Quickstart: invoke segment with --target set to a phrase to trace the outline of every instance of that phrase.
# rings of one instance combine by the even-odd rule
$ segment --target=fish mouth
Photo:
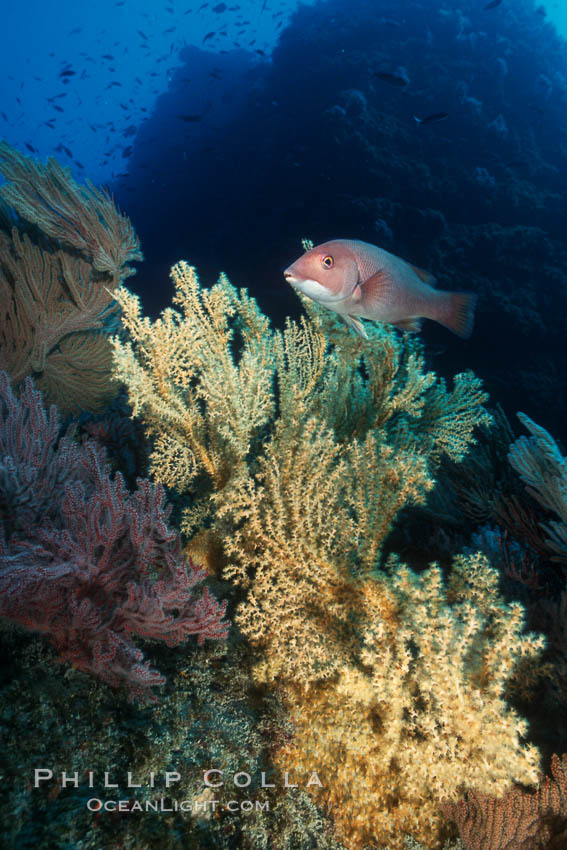
[[[294,288],[310,298],[322,304],[335,304],[345,300],[349,296],[341,294],[334,295],[324,286],[314,279],[297,277],[287,270],[284,273],[284,277]]]
[[[295,289],[311,297],[315,297],[315,293],[320,299],[323,289],[323,287],[316,281],[294,275],[292,272],[284,271],[284,279]]]
[[[304,278],[298,277],[292,273],[288,271],[284,271],[284,277],[286,281],[295,289],[297,289],[303,292],[305,291],[305,285],[312,282]]]

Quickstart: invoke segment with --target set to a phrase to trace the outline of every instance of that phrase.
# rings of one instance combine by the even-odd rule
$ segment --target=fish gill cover
[[[533,3],[452,5],[324,3],[298,9],[273,53],[219,52],[218,30],[203,33],[207,54],[193,46],[147,122],[127,138],[128,172],[115,188],[121,205],[52,162],[44,166],[3,144],[0,222],[0,366],[0,559],[2,775],[6,798],[0,822],[0,842],[8,848],[255,848],[535,850],[562,846],[567,826],[567,593],[567,489],[564,450],[545,428],[562,422],[564,237],[562,211],[565,48]],[[444,290],[469,289],[481,295],[478,324],[470,341],[453,343],[426,324],[422,336],[402,334],[386,324],[365,322],[368,340],[357,336],[319,305],[293,294],[280,273],[297,257],[303,236],[317,241],[347,236],[377,244],[434,273]],[[527,411],[510,423],[501,408],[487,411],[487,385],[493,398]],[[160,268],[185,255],[203,272],[181,260],[172,267],[173,298]],[[91,810],[91,799],[122,803],[120,810]],[[137,230],[147,258],[132,281],[130,261],[141,259]],[[204,784],[208,769],[222,771],[223,787]],[[447,348],[430,365],[436,340]],[[219,2],[210,13],[223,16],[231,8]],[[200,85],[188,93],[189,70]]]

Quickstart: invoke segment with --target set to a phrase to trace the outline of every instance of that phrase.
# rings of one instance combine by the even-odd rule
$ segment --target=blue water
[[[567,9],[565,5],[557,0],[546,0],[541,4],[545,9],[549,19],[555,26],[558,32],[565,37],[567,37]]]
[[[57,1],[55,14],[52,4],[33,1],[25,4],[7,4],[3,14],[3,35],[0,61],[1,97],[0,135],[9,142],[25,149],[26,142],[34,147],[40,156],[55,155],[78,174],[86,174],[96,183],[109,181],[124,168],[123,151],[130,143],[121,133],[130,126],[138,126],[153,108],[159,95],[166,91],[174,69],[180,67],[179,52],[183,45],[202,46],[206,34],[213,31],[217,34],[203,44],[210,52],[233,49],[235,40],[253,55],[256,48],[270,52],[281,30],[277,25],[286,19],[298,3],[269,0],[262,10],[262,0],[235,0],[226,4],[224,12],[211,11],[222,5],[213,1],[200,10],[201,2],[188,0],[122,2],[114,0],[80,4],[67,0]],[[77,72],[64,87],[59,74],[70,65]],[[55,118],[55,130],[46,126],[45,122]],[[69,157],[59,145],[65,145],[74,155]],[[64,112],[55,111],[53,104],[63,107]]]
[[[33,0],[23,4],[8,3],[3,11],[3,35],[0,59],[1,99],[0,136],[25,150],[26,143],[33,146],[41,157],[55,155],[79,175],[86,175],[96,183],[109,182],[125,168],[122,154],[131,142],[121,134],[132,126],[138,127],[167,89],[175,69],[180,66],[179,53],[183,45],[203,46],[203,38],[213,30],[217,35],[204,44],[213,53],[234,49],[235,41],[252,54],[259,49],[269,55],[282,32],[279,22],[286,22],[298,4],[293,0],[252,0],[229,1],[224,12],[211,11],[221,5],[211,0],[203,10],[199,1],[168,0],[158,3],[148,0],[124,2],[109,0],[81,5],[69,0],[58,0],[56,14],[51,4]],[[543,8],[559,33],[567,37],[567,8],[557,0],[544,0],[536,5]],[[59,74],[68,65],[78,72],[62,87]],[[395,9],[397,4],[377,2],[376,8]],[[428,1],[422,4],[434,13],[440,4]],[[504,3],[492,15],[506,15]],[[53,103],[64,108],[63,114],[54,110]],[[48,99],[63,94],[67,95],[50,103]],[[44,123],[55,119],[54,130]],[[61,145],[73,152],[70,158]]]
[[[435,560],[448,572],[454,553],[482,548],[501,571],[503,594],[526,604],[528,626],[546,634],[554,672],[525,712],[548,769],[550,755],[567,751],[564,612],[556,604],[565,585],[565,545],[549,540],[549,524],[558,520],[547,504],[533,499],[507,462],[510,444],[527,430],[515,413],[522,411],[558,441],[546,443],[547,460],[567,454],[567,6],[557,0],[325,0],[313,4],[284,0],[161,0],[37,1],[4,5],[0,49],[0,138],[32,158],[55,157],[78,180],[106,186],[140,237],[144,259],[126,285],[141,297],[144,312],[154,319],[172,300],[171,266],[183,258],[196,266],[205,286],[225,272],[236,287],[247,287],[276,328],[305,311],[282,272],[301,255],[303,238],[316,244],[345,237],[374,244],[435,275],[441,289],[473,292],[479,300],[471,339],[462,339],[428,320],[421,331],[425,366],[450,382],[457,373],[472,369],[509,422],[480,435],[478,454],[464,464],[434,467],[437,485],[425,510],[404,510],[385,546],[418,569]],[[106,685],[89,699],[64,668],[37,660],[17,631],[0,644],[10,681],[0,693],[0,714],[12,731],[7,770],[20,781],[19,728],[37,727],[39,753],[64,751],[114,753],[114,742],[98,734],[116,728],[118,761],[124,763],[130,746],[143,751],[145,730],[157,751],[164,740],[201,758],[201,733],[176,744],[183,702],[195,697],[187,657],[157,653],[172,684],[166,715],[123,712]],[[121,469],[131,490],[137,477],[149,475],[143,422],[132,423],[123,397],[89,433],[106,433],[113,470]],[[221,711],[233,747],[235,723],[256,747],[254,734],[284,743],[289,731],[258,723],[265,694],[250,685],[247,655]],[[50,834],[58,830],[55,788],[38,817],[29,805],[29,787],[19,801],[13,848],[61,847]],[[3,540],[13,472],[0,453],[0,560],[10,561]],[[0,243],[0,283],[16,287],[9,237]],[[217,724],[216,701],[194,710],[208,731]],[[172,522],[195,495],[168,493],[175,505]],[[555,507],[564,542],[565,497],[559,487]],[[108,847],[138,847],[135,820],[130,837]],[[221,589],[233,608],[240,600],[226,582]],[[35,752],[28,740],[21,763],[27,766]],[[3,318],[11,331],[19,317],[7,310]],[[90,825],[89,847],[103,847]],[[42,351],[27,358],[39,371]],[[252,475],[262,466],[250,449]],[[227,831],[225,848],[241,849]],[[26,599],[15,622],[26,623]],[[214,846],[214,829],[199,850]],[[121,836],[127,822],[111,820]],[[17,495],[26,494],[26,469]],[[14,693],[28,701],[14,709]],[[54,241],[44,240],[41,250],[52,251]],[[83,847],[78,836],[64,847]],[[291,837],[285,850],[300,850]],[[22,536],[34,537],[33,521]],[[67,809],[71,827],[77,810]],[[80,723],[89,711],[93,725]]]
[[[567,110],[567,11],[555,0],[545,6],[533,0],[504,0],[492,9],[487,2],[443,3],[381,0],[300,5],[279,0],[234,0],[230,3],[101,1],[94,6],[60,1],[55,15],[48,3],[12,4],[4,14],[0,137],[34,157],[54,156],[78,178],[108,185],[140,234],[145,261],[134,284],[152,316],[170,301],[169,267],[181,257],[196,263],[205,279],[214,279],[222,268],[238,285],[248,285],[275,322],[298,312],[297,298],[282,282],[281,271],[294,259],[303,236],[319,241],[345,236],[365,239],[435,272],[446,287],[472,289],[480,296],[476,332],[465,348],[426,325],[424,339],[447,350],[435,366],[448,374],[466,366],[475,369],[511,414],[522,405],[535,417],[542,406],[550,428],[562,430],[567,403],[560,289],[564,265],[565,117]],[[443,120],[419,126],[415,119],[447,113]],[[501,340],[496,358],[492,341]]]

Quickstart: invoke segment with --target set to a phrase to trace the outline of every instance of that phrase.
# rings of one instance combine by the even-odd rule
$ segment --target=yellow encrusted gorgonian
[[[211,289],[201,288],[193,267],[181,262],[172,269],[176,305],[154,322],[142,317],[138,300],[123,287],[116,292],[128,338],[113,339],[115,376],[127,385],[133,409],[155,438],[151,462],[154,476],[179,492],[186,501],[183,526],[191,545],[210,554],[210,564],[247,592],[235,615],[253,650],[255,680],[277,685],[287,701],[296,730],[294,739],[274,757],[281,766],[319,761],[329,778],[324,792],[312,794],[331,813],[339,833],[356,849],[371,841],[401,842],[404,831],[431,842],[441,838],[437,800],[471,787],[493,790],[515,780],[531,783],[537,775],[537,751],[523,748],[524,725],[503,700],[503,689],[521,655],[536,654],[540,641],[522,635],[522,608],[504,604],[497,594],[495,574],[482,559],[458,561],[447,589],[436,567],[418,576],[405,567],[379,570],[383,544],[402,507],[425,501],[441,457],[459,462],[473,441],[474,426],[488,422],[481,383],[470,372],[455,376],[452,389],[425,367],[419,340],[382,325],[368,326],[369,340],[351,335],[331,314],[306,301],[307,317],[275,331],[245,290],[236,290],[223,275]],[[365,765],[360,781],[371,805],[352,801],[361,763]],[[479,716],[484,724],[481,736],[472,735]]]

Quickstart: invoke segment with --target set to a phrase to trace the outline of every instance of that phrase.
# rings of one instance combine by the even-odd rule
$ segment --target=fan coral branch
[[[205,638],[226,638],[228,624],[223,619],[226,603],[219,604],[207,589],[198,597],[193,590],[206,574],[182,558],[180,536],[166,525],[169,514],[163,487],[140,479],[135,493],[128,492],[119,473],[112,480],[101,448],[87,440],[81,447],[72,441],[69,433],[59,439],[60,421],[53,405],[47,416],[38,393],[27,378],[20,401],[12,394],[5,372],[0,374],[0,457],[0,499],[5,509],[0,527],[0,616],[31,630],[48,635],[61,661],[68,661],[81,670],[94,674],[112,685],[125,684],[131,696],[152,700],[151,687],[164,681],[134,645],[131,637],[157,638],[172,646],[195,634],[201,644]]]
[[[2,142],[0,146],[0,172],[10,181],[0,187],[0,198],[12,205],[20,217],[10,231],[0,230],[0,298],[4,307],[0,320],[0,367],[6,370],[16,384],[33,374],[38,387],[64,411],[97,410],[104,406],[117,391],[110,378],[111,353],[107,334],[116,323],[117,304],[113,300],[113,290],[123,278],[134,272],[126,263],[141,258],[137,240],[127,219],[119,214],[108,196],[92,187],[81,187],[72,180],[70,172],[51,160],[46,167],[27,159]]]
[[[567,836],[567,755],[560,758],[554,754],[551,765],[552,779],[544,777],[535,793],[528,793],[518,788],[509,791],[500,798],[491,797],[477,792],[468,793],[466,801],[442,803],[442,809],[447,818],[456,821],[465,850],[540,850],[564,847]]]
[[[521,437],[512,444],[509,455],[509,461],[527,487],[528,493],[545,509],[557,515],[560,519],[540,524],[547,537],[545,541],[555,553],[554,560],[567,564],[567,459],[562,456],[556,443],[548,432],[524,414],[518,412],[518,417],[531,434],[531,437]]]
[[[142,259],[138,240],[127,217],[119,213],[109,195],[88,182],[85,186],[79,186],[72,178],[70,170],[59,165],[56,160],[51,159],[44,165],[20,154],[5,142],[0,144],[0,173],[8,180],[0,189],[0,197],[16,211],[21,218],[37,226],[45,234],[68,248],[72,248],[84,255],[96,271],[109,274],[115,284],[135,272],[126,263]]]

